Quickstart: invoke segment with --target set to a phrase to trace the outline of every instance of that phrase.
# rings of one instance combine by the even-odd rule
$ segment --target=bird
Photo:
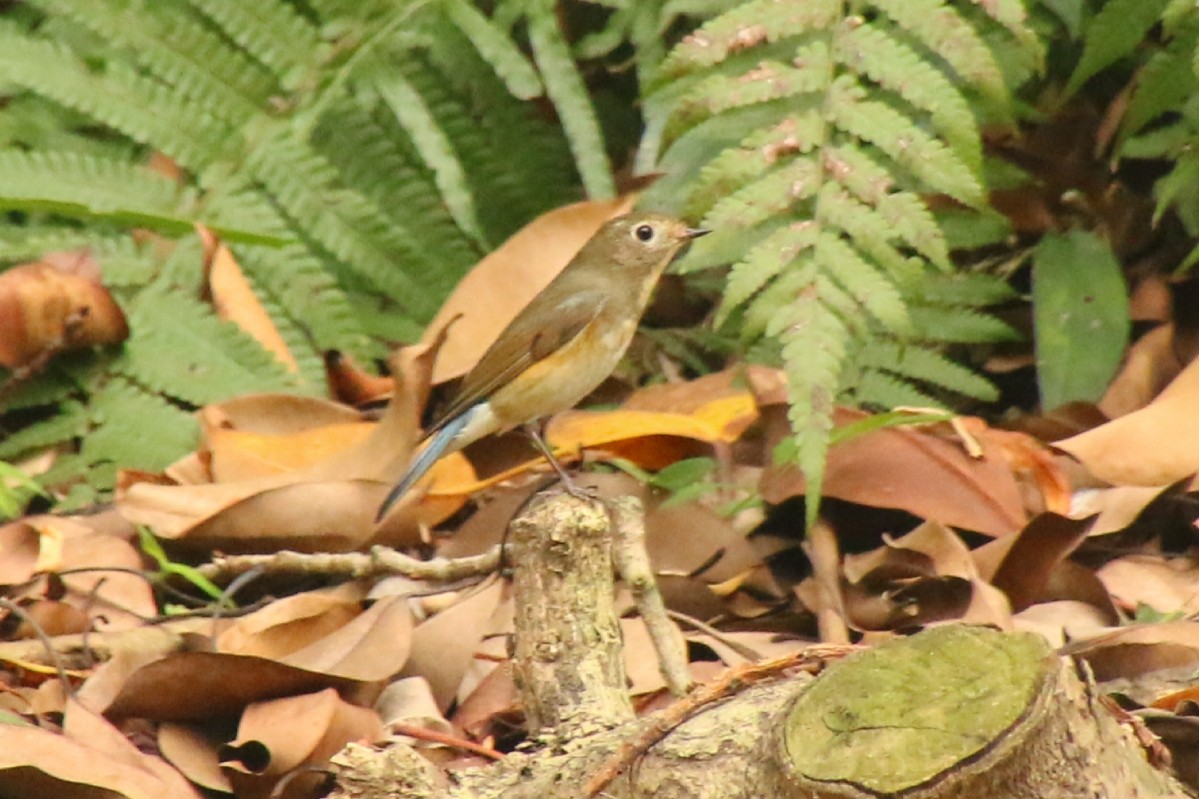
[[[668,265],[695,239],[710,232],[663,213],[633,212],[607,221],[583,246],[565,268],[516,315],[462,380],[455,393],[424,433],[423,447],[378,509],[377,523],[440,458],[486,436],[522,427],[557,472],[570,494],[580,494],[542,438],[536,425],[539,420],[576,405],[610,375],[630,344],[656,284]]]

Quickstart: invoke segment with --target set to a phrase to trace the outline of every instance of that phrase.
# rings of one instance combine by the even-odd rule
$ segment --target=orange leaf
[[[78,274],[69,274],[47,263],[33,263],[10,269],[0,274],[0,364],[12,370],[32,367],[61,351],[122,342],[128,335],[128,328],[124,315],[106,289],[97,282]]]

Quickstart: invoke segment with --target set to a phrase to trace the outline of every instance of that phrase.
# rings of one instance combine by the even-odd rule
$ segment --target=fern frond
[[[827,29],[837,21],[843,5],[837,0],[812,0],[808,2],[776,2],[772,0],[752,0],[737,6],[706,23],[689,35],[668,55],[661,68],[661,76],[665,79],[674,78],[719,64],[732,55],[764,43],[770,43],[815,30]]]
[[[952,7],[939,0],[874,0],[874,4],[893,22],[946,62],[960,81],[975,87],[986,97],[1003,109],[1010,105],[1010,96],[1002,71],[984,40],[966,20]]]
[[[397,299],[411,318],[421,320],[431,318],[440,300],[415,275],[436,271],[435,254],[420,250],[398,235],[378,209],[362,195],[339,186],[337,173],[321,155],[294,138],[276,137],[260,146],[249,155],[246,166],[294,221],[294,225],[343,261],[350,269]]]
[[[660,167],[673,173],[650,193],[655,202],[672,193],[685,195],[672,206],[702,214],[704,224],[718,231],[697,244],[683,262],[683,270],[733,261],[719,318],[739,318],[746,336],[779,334],[793,402],[818,407],[792,408],[799,458],[809,481],[809,499],[818,496],[832,400],[869,374],[876,387],[908,385],[907,397],[921,396],[926,385],[981,397],[992,392],[989,384],[917,340],[997,339],[1005,330],[965,308],[924,300],[921,291],[952,293],[931,277],[953,272],[948,241],[923,198],[940,193],[971,209],[985,209],[982,148],[971,97],[985,97],[992,117],[1011,115],[1005,74],[983,35],[1019,41],[1033,54],[1040,43],[1026,26],[1020,3],[997,0],[962,13],[947,0],[869,0],[851,5],[819,0],[748,0],[700,26],[666,57],[647,105],[647,147],[665,146]],[[825,359],[815,371],[803,355]]]
[[[13,460],[20,456],[36,452],[77,438],[86,432],[88,417],[83,405],[75,400],[56,403],[55,414],[32,424],[26,424],[16,431],[5,430],[5,435],[0,436],[0,460]],[[53,383],[56,390],[47,396],[59,395],[58,388],[74,388],[62,382]],[[34,407],[34,403],[10,405],[6,402],[6,406],[14,410],[24,407]],[[0,416],[0,425],[5,421]]]
[[[246,269],[254,276],[264,291],[296,326],[302,328],[310,347],[317,351],[338,350],[361,357],[371,351],[360,319],[355,314],[344,292],[324,265],[301,246],[293,245],[282,249],[255,247],[237,248],[237,254]]]
[[[856,403],[868,407],[888,409],[900,407],[936,408],[946,408],[945,403],[937,399],[911,382],[899,378],[887,372],[866,368],[854,385],[853,396]]]
[[[84,440],[81,452],[84,459],[92,464],[104,462],[130,468],[159,471],[195,448],[199,432],[198,422],[193,415],[120,378],[112,378],[91,398],[88,409],[93,428]]]
[[[175,3],[136,4],[126,0],[109,0],[99,3],[88,0],[34,0],[33,5],[51,13],[64,15],[91,30],[110,43],[127,49],[137,62],[186,97],[233,124],[242,124],[254,115],[275,89],[271,76],[259,67],[242,52],[230,46],[184,7]]]
[[[577,164],[580,176],[589,196],[595,199],[609,198],[615,195],[611,166],[594,108],[558,24],[555,3],[551,0],[529,0],[527,21],[530,44],[548,96],[556,109]]]
[[[0,73],[9,81],[33,90],[75,110],[79,111],[169,155],[187,169],[201,171],[238,139],[236,132],[213,118],[202,109],[180,97],[111,64],[108,75],[95,74],[70,50],[56,43],[38,40],[9,25],[0,25]]]
[[[1157,23],[1170,0],[1111,0],[1102,7],[1088,26],[1084,39],[1083,54],[1065,89],[1066,94],[1073,94],[1094,75],[1132,52],[1142,40],[1147,32]]]
[[[935,137],[914,126],[909,118],[885,103],[867,98],[867,94],[849,80],[837,80],[830,88],[828,105],[837,127],[854,138],[872,144],[934,191],[943,193],[969,206],[981,207],[985,200],[978,176],[973,173],[965,160]]]
[[[868,23],[850,27],[844,36],[838,37],[838,60],[898,96],[917,109],[928,113],[934,130],[940,134],[953,151],[975,174],[981,169],[982,157],[978,128],[969,104],[945,75],[912,48],[886,31]]]
[[[260,0],[250,3],[231,3],[226,0],[187,0],[198,10],[210,19],[232,40],[241,46],[244,51],[268,67],[284,87],[293,89],[318,62],[319,32],[302,16],[294,5],[277,0]]]
[[[444,0],[442,8],[447,16],[471,42],[480,56],[487,61],[503,81],[512,95],[521,99],[532,99],[542,94],[543,86],[539,76],[510,38],[471,3],[466,0]]]
[[[1128,104],[1121,129],[1121,138],[1125,139],[1139,132],[1149,123],[1166,113],[1182,108],[1199,86],[1193,62],[1199,52],[1199,17],[1192,13],[1175,30],[1167,46],[1151,56],[1137,76],[1135,88]]]
[[[926,342],[955,343],[989,343],[1021,340],[1019,334],[1011,327],[995,317],[964,307],[926,306],[911,306],[910,311],[915,338]]]
[[[822,271],[852,295],[858,305],[873,316],[886,330],[903,335],[909,331],[910,325],[904,300],[893,282],[887,279],[875,269],[874,265],[861,255],[859,249],[852,246],[840,237],[827,231],[821,231],[816,235],[815,258]]]
[[[788,265],[794,262],[802,252],[813,247],[817,239],[818,227],[809,221],[792,223],[776,231],[764,239],[747,254],[745,258],[734,265],[728,278],[720,309],[717,315],[717,325],[722,324],[731,310],[745,303]]]
[[[900,379],[921,382],[977,399],[992,401],[998,397],[995,387],[988,381],[973,371],[951,360],[936,350],[916,345],[905,345],[880,343],[863,352],[861,359],[861,366],[887,372]]]
[[[411,138],[417,152],[425,164],[434,174],[438,190],[458,226],[483,248],[485,239],[477,217],[474,199],[465,172],[452,143],[414,86],[396,69],[381,63],[374,72],[373,87]]]
[[[189,230],[193,223],[186,212],[194,198],[172,180],[123,160],[107,159],[71,153],[0,151],[0,207],[27,210],[41,210],[72,216],[106,220],[123,224],[157,227],[177,232]]]
[[[219,320],[209,308],[178,292],[147,291],[141,294],[129,313],[131,335],[113,368],[152,390],[198,406],[238,394],[295,390],[298,381],[286,373],[281,365],[254,340],[230,323]]]
[[[822,280],[818,278],[814,285],[815,292],[802,294],[782,312],[775,316],[767,332],[781,341],[789,404],[788,417],[798,445],[797,460],[809,484],[806,520],[809,530],[818,517],[819,488],[822,484],[837,388],[840,384],[850,334],[840,318],[819,300]]]

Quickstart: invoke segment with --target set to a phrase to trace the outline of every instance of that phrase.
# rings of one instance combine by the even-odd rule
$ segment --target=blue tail
[[[404,496],[408,491],[443,455],[460,432],[466,427],[473,415],[473,408],[449,422],[435,433],[428,443],[409,466],[403,477],[390,491],[379,508],[375,518],[376,524],[384,517],[394,503]]]

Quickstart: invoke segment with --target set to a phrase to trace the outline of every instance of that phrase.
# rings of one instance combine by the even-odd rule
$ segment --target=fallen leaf
[[[124,314],[105,288],[96,281],[80,275],[67,273],[47,263],[32,263],[0,271],[0,365],[15,371],[33,369],[58,352],[95,346],[119,343],[127,338],[129,331]]]
[[[1199,426],[1194,424],[1195,408],[1199,406],[1199,360],[1194,360],[1149,405],[1091,430],[1058,442],[1056,446],[1074,456],[1095,476],[1114,485],[1163,486],[1190,476],[1199,470]]]
[[[982,459],[971,458],[951,436],[940,435],[933,429],[904,426],[878,429],[835,444],[829,452],[823,489],[823,495],[870,506],[905,510],[919,517],[993,536],[1008,535],[1022,528],[1027,520],[1017,483],[1003,453],[996,447],[987,447]],[[768,466],[762,478],[762,498],[774,505],[805,492],[807,486],[797,466]],[[864,413],[838,407],[833,417],[838,427],[867,418]],[[781,407],[770,410],[782,414]]]

